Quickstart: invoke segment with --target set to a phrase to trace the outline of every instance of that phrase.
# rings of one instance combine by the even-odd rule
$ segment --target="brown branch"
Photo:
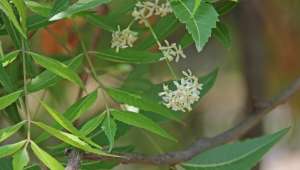
[[[256,109],[252,115],[232,128],[214,137],[210,138],[200,139],[186,149],[182,150],[158,155],[150,156],[139,154],[119,154],[120,158],[99,156],[92,154],[84,154],[82,159],[89,160],[97,160],[101,161],[106,160],[112,160],[127,164],[130,163],[142,164],[163,165],[173,165],[189,160],[195,156],[207,150],[237,139],[243,135],[252,128],[256,125],[262,120],[264,116],[279,105],[284,103],[288,101],[290,97],[300,89],[300,77],[294,82],[285,90],[278,96],[273,98],[270,102],[260,105],[261,107]]]
[[[79,170],[80,168],[80,158],[81,160],[80,156],[81,158],[80,152],[73,149],[65,151],[68,153],[66,153],[68,156],[69,157],[67,167],[66,166],[65,170]]]

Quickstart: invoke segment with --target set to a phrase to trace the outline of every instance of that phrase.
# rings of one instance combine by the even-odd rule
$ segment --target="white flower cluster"
[[[160,4],[159,5],[159,0],[155,0],[154,2],[150,1],[140,2],[140,1],[136,3],[134,10],[132,13],[132,15],[136,21],[137,20],[140,24],[145,24],[147,27],[147,23],[149,22],[145,21],[152,16],[157,15],[155,16],[160,16],[162,17],[167,15],[172,12],[172,9],[169,2],[167,1],[166,3]]]
[[[184,111],[182,112],[191,111],[192,109],[192,104],[199,100],[200,96],[200,92],[202,89],[203,84],[199,83],[199,82],[198,78],[194,76],[190,70],[186,70],[188,71],[183,71],[183,75],[186,76],[180,79],[182,80],[178,81],[173,81],[174,85],[176,86],[176,90],[172,90],[166,85],[164,85],[163,88],[164,91],[159,93],[159,96],[161,96],[164,102],[163,104],[169,108],[170,108],[175,111]]]
[[[163,57],[159,60],[163,60],[167,59],[169,61],[173,61],[175,58],[175,62],[178,62],[180,58],[186,58],[186,56],[183,51],[181,45],[177,46],[176,43],[171,43],[171,44],[166,40],[165,39],[165,43],[166,45],[164,46],[160,45],[159,50],[162,52],[164,57]]]
[[[138,39],[137,34],[138,36],[138,33],[130,30],[130,29],[128,26],[126,29],[122,30],[121,31],[120,26],[118,26],[118,30],[112,33],[111,49],[112,48],[116,48],[116,52],[120,52],[119,51],[120,48],[124,49],[125,48],[132,47],[134,42]]]

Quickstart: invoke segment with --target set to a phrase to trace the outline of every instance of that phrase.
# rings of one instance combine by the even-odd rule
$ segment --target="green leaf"
[[[230,48],[231,46],[231,39],[230,34],[228,30],[228,29],[225,24],[218,22],[217,25],[218,26],[214,29],[213,34],[223,45],[226,48]]]
[[[287,133],[289,129],[284,129],[276,133],[258,138],[253,139],[242,142],[239,142],[231,144],[227,144],[207,151],[195,157],[191,160],[182,164],[187,170],[248,170],[257,164],[257,163],[270,148],[276,143]]]
[[[20,34],[26,39],[27,37],[24,31],[21,27],[17,19],[11,6],[10,7],[10,3],[6,0],[1,0],[0,3],[0,8],[5,14],[8,18],[13,24]]]
[[[63,113],[63,116],[68,120],[72,122],[73,122],[76,120],[92,106],[95,102],[97,98],[97,91],[95,91],[77,101]],[[38,143],[40,143],[44,141],[49,138],[49,135],[46,133],[42,133],[40,136],[39,135],[35,141]],[[55,122],[56,123],[51,126],[58,129],[61,129],[61,127],[59,123]],[[82,133],[85,137],[87,135],[83,133]]]
[[[26,24],[27,16],[26,11],[26,7],[24,1],[25,0],[12,0],[12,1],[16,7],[20,16],[20,22],[22,26],[23,30],[27,30]]]
[[[42,56],[42,55],[31,52],[29,52],[33,58],[35,62],[42,66],[51,72],[68,80],[78,85],[82,88],[84,88],[84,86],[80,78],[75,72],[70,69],[64,64],[54,59],[47,57]]]
[[[23,121],[13,126],[5,128],[0,130],[0,142],[2,142],[14,134],[24,125],[26,121]]]
[[[50,18],[50,21],[53,21],[73,16],[75,14],[92,9],[100,5],[110,2],[110,0],[78,0],[78,1],[70,6],[70,7],[63,11],[57,14]]]
[[[30,159],[27,151],[27,147],[23,147],[23,148],[14,154],[13,159],[13,170],[23,170],[25,166],[29,163]]]
[[[44,17],[48,17],[52,9],[51,6],[50,6],[46,4],[41,4],[37,2],[28,0],[24,2],[26,3],[26,4],[29,9],[33,12],[39,15]]]
[[[15,60],[17,57],[20,51],[18,50],[14,51],[13,51],[5,55],[4,56],[4,57],[0,59],[1,62],[3,67],[7,67],[6,66],[14,61],[15,61]]]
[[[153,53],[146,51],[142,50],[128,49],[123,49],[118,52],[118,53],[113,49],[107,49],[109,50],[98,51],[100,52],[93,51],[95,52],[88,52],[91,54],[95,55],[98,59],[115,62],[129,63],[138,64],[142,64],[159,62],[160,60],[163,56],[161,53]]]
[[[87,22],[88,22],[103,29],[104,30],[111,32],[115,31],[117,27],[117,24],[113,23],[105,17],[97,15],[98,14],[90,13],[83,13],[78,15],[81,16],[85,18]]]
[[[61,80],[61,78],[55,74],[47,70],[46,70],[32,79],[32,80],[27,86],[29,92],[34,92],[50,87],[54,85],[59,81]],[[72,59],[73,60],[66,62],[69,64],[67,64],[69,69],[75,71],[82,65],[83,59],[83,55],[81,54],[76,57]]]
[[[99,115],[93,118],[92,118],[88,121],[80,128],[80,132],[86,136],[88,135],[96,129],[102,122],[104,118],[105,114],[103,113]]]
[[[45,165],[51,170],[64,170],[64,167],[53,157],[45,151],[40,148],[39,146],[32,141],[31,142],[31,147],[33,151],[37,158],[41,160],[44,164]]]
[[[109,143],[109,151],[110,153],[114,145],[116,132],[117,132],[117,125],[113,119],[111,118],[109,113],[107,113],[105,118],[103,122],[101,127],[105,134],[108,139]]]
[[[51,135],[64,142],[66,142],[65,143],[80,149],[87,152],[93,153],[98,155],[111,156],[113,156],[103,152],[99,149],[95,149],[93,148],[85,142],[79,139],[80,138],[76,136],[65,132],[60,131],[56,129],[46,125],[40,122],[33,122],[33,124],[34,124],[41,128]]]
[[[177,142],[177,140],[166,132],[165,130],[160,127],[160,126],[150,119],[138,113],[128,112],[127,111],[111,110],[110,112],[116,120],[120,121],[129,125],[144,129],[151,132],[156,134],[167,139]]]
[[[201,3],[202,0],[194,0],[194,4],[193,13],[191,14],[195,15],[195,13],[196,13],[198,8],[200,7]]]
[[[238,0],[228,0],[224,1],[221,1],[216,3],[215,7],[220,16],[222,16],[226,14],[236,7],[238,3]]]
[[[0,147],[0,158],[2,158],[13,154],[23,147],[26,142],[26,140],[19,142],[18,143],[5,145]]]
[[[22,90],[18,91],[17,91],[4,96],[0,97],[0,110],[1,110],[7,107],[13,103],[20,97],[23,92]]]
[[[68,8],[70,2],[68,1],[70,0],[55,0],[54,3],[53,7],[51,11],[52,16],[53,15],[58,13]]]
[[[182,122],[177,118],[177,112],[175,112],[167,108],[163,105],[161,104],[157,101],[150,98],[145,97],[147,96],[142,96],[138,94],[132,93],[120,89],[116,89],[110,88],[108,89],[107,90],[108,94],[115,100],[118,102],[125,103],[139,108],[140,109],[147,111],[151,111],[161,115],[162,116],[178,122]]]
[[[173,0],[172,2],[171,0],[171,5],[175,14],[175,15],[179,20],[181,22],[185,24],[188,31],[191,34],[194,41],[197,49],[199,53],[201,51],[211,35],[212,31],[212,29],[216,27],[216,24],[218,20],[218,14],[214,8],[211,4],[203,3],[201,4],[197,10],[193,16],[193,14],[192,9],[193,11],[194,4],[193,0]]]
[[[101,147],[95,143],[90,139],[88,138],[84,135],[76,128],[73,125],[71,121],[70,121],[61,114],[56,111],[52,108],[46,104],[42,102],[41,103],[43,107],[44,107],[54,120],[67,130],[73,134],[79,137],[85,141],[86,142],[90,144],[95,147],[99,148],[100,149]]]

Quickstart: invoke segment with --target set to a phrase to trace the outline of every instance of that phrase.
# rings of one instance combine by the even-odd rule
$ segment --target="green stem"
[[[150,24],[146,19],[145,22],[149,29],[151,33],[159,47],[163,47],[162,46],[155,32]],[[165,61],[170,72],[173,78],[177,80],[178,78],[175,72],[170,63],[166,58]]]

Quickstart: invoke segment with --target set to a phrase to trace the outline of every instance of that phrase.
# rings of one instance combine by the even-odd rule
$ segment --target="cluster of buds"
[[[180,58],[186,58],[186,56],[183,51],[181,45],[177,46],[176,43],[172,43],[170,44],[166,39],[165,41],[165,46],[160,45],[159,48],[159,49],[162,53],[164,57],[163,57],[159,60],[165,60],[165,59],[169,61],[173,61],[175,58],[175,62],[178,62]]]
[[[183,71],[183,75],[185,76],[178,81],[173,81],[173,85],[174,84],[176,89],[175,90],[171,90],[168,85],[164,85],[163,88],[163,92],[159,92],[159,96],[161,96],[163,100],[163,104],[167,107],[170,108],[175,111],[180,111],[184,112],[193,110],[192,109],[192,104],[193,104],[199,100],[200,96],[200,92],[202,89],[203,84],[199,83],[199,82],[198,78],[194,76],[190,70],[186,70],[188,71]]]
[[[118,26],[118,30],[112,33],[112,34],[111,48],[116,48],[116,52],[119,52],[120,47],[122,49],[130,47],[132,47],[134,43],[138,38],[137,36],[138,34],[137,32],[131,31],[129,27],[123,30],[120,29],[120,26]]]
[[[169,2],[168,1],[165,3],[159,4],[159,0],[155,0],[153,3],[152,1],[140,2],[140,1],[136,3],[134,10],[132,13],[132,15],[136,21],[137,20],[140,24],[145,24],[147,27],[148,25],[147,19],[151,17],[152,16],[160,16],[162,17],[167,15],[172,12],[172,9]]]

